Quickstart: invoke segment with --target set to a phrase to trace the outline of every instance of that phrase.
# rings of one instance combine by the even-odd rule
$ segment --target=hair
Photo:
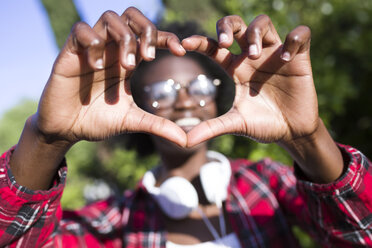
[[[208,77],[220,79],[221,83],[217,90],[216,100],[218,115],[221,115],[227,112],[230,108],[232,104],[234,94],[234,82],[224,69],[207,56],[196,52],[187,52],[184,57],[190,58],[199,64],[201,68],[205,71]],[[113,139],[113,145],[119,144],[120,145],[124,144],[127,149],[135,149],[137,152],[137,156],[142,157],[155,153],[155,148],[150,135],[142,133],[134,133],[132,134],[127,134],[118,136]],[[172,56],[168,50],[157,49],[156,54],[156,59],[150,62],[142,61],[138,66],[131,77],[130,81],[131,85],[131,91],[137,105],[143,108],[141,105],[142,88],[138,87],[141,83],[146,71],[152,64],[161,59],[168,56]],[[165,30],[174,33],[181,40],[196,34],[205,36],[205,34],[198,26],[195,22],[188,22],[184,23],[174,23],[161,27],[161,30]]]

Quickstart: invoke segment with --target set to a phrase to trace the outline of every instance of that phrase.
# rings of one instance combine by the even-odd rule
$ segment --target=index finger
[[[158,31],[157,47],[160,48],[169,49],[173,54],[177,56],[181,56],[185,55],[186,52],[184,48],[181,44],[180,41],[176,35],[172,33],[163,31]]]
[[[191,51],[195,51],[203,54],[211,58],[225,69],[229,66],[232,60],[233,55],[228,49],[219,47],[218,42],[210,38],[208,38],[204,36],[197,35],[193,35],[193,36],[187,38],[182,41],[182,45],[186,50]]]

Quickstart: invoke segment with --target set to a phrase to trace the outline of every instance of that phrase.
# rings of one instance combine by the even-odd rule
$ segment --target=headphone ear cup
[[[160,187],[155,187],[156,180],[152,170],[145,173],[142,181],[144,186],[155,199],[165,214],[169,217],[175,219],[182,219],[188,216],[190,212],[198,207],[198,195],[193,185],[189,181],[182,177],[172,177],[163,182]],[[220,206],[220,205],[227,197],[227,189],[230,181],[231,169],[229,160],[221,154],[213,151],[208,151],[207,154],[208,158],[220,161],[218,162],[211,162],[202,166],[200,170],[200,178],[202,186],[208,201],[211,203],[215,203]]]
[[[198,196],[196,191],[192,184],[184,178],[180,177],[171,177],[161,184],[159,188],[160,192],[156,197],[158,203],[162,209],[165,214],[169,217],[175,219],[182,219],[188,216],[192,210],[196,209],[198,205]]]
[[[227,198],[227,190],[230,179],[231,172],[227,173],[225,168],[220,163],[216,162],[211,162],[206,164],[201,168],[200,173],[200,178],[203,189],[207,199],[210,203],[214,203],[219,204]]]

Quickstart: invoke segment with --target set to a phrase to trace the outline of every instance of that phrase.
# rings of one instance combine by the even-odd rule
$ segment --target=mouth
[[[183,130],[187,132],[191,130],[194,126],[198,125],[201,121],[199,118],[191,117],[187,117],[185,118],[178,119],[174,122],[179,126],[183,129]]]

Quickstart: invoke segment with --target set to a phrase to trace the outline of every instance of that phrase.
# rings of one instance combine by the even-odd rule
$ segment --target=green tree
[[[20,136],[22,132],[25,122],[29,116],[35,112],[38,104],[34,101],[27,99],[25,99],[20,101],[16,106],[5,112],[0,120],[0,151],[1,153],[5,151],[17,143]]]
[[[41,0],[43,5],[46,10],[49,17],[50,23],[54,31],[55,37],[59,48],[61,48],[65,42],[66,39],[74,23],[80,21],[79,15],[72,0],[57,1],[55,0]]]

